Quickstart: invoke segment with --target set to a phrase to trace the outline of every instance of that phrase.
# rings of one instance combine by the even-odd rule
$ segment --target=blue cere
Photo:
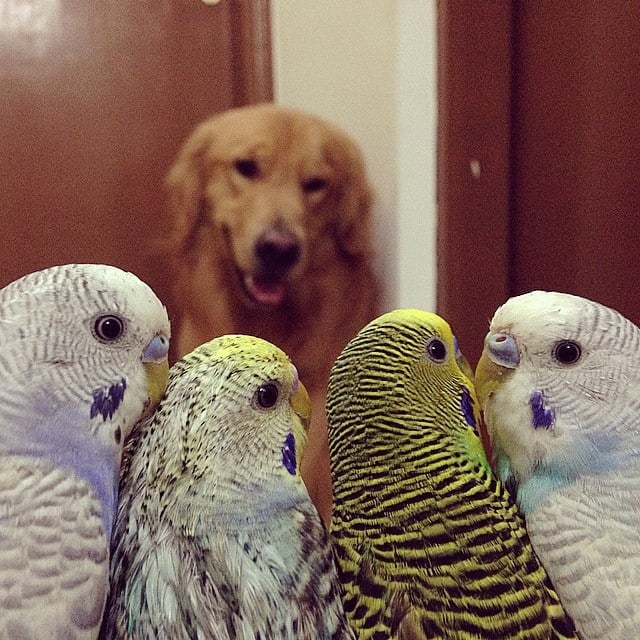
[[[518,345],[515,339],[507,333],[489,333],[485,339],[485,343],[489,357],[494,363],[504,367],[512,369],[517,367],[520,361],[520,357]]]
[[[532,412],[532,424],[535,429],[542,428],[549,429],[555,424],[555,414],[552,408],[545,407],[544,396],[542,392],[538,390],[534,390],[530,397],[530,405]]]
[[[288,472],[292,475],[296,475],[296,453],[295,440],[293,434],[289,433],[282,448],[282,455],[283,463]]]
[[[123,377],[121,381],[112,385],[107,389],[101,387],[93,390],[93,400],[90,411],[90,418],[93,418],[100,414],[104,421],[113,417],[114,414],[123,400],[126,387],[126,381]]]
[[[160,334],[155,336],[147,346],[143,354],[142,362],[157,362],[166,357],[169,349],[169,339],[165,336]]]
[[[454,350],[454,356],[457,361],[462,355],[457,338],[456,338],[454,334],[453,338]]]

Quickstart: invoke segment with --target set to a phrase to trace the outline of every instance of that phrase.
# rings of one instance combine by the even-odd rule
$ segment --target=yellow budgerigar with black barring
[[[491,470],[477,434],[479,411],[472,381],[448,324],[436,314],[409,308],[386,313],[366,326],[346,347],[332,368],[327,403],[334,502],[331,530],[344,594],[345,612],[359,639],[443,639],[470,640],[576,638],[574,627],[531,546],[517,507]]]

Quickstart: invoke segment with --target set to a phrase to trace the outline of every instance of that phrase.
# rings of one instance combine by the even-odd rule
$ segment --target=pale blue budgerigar
[[[555,292],[535,291],[510,299],[495,312],[477,370],[477,384],[500,476],[514,488],[535,548],[583,639],[635,639],[640,633],[640,329],[613,309],[578,296]]]
[[[90,640],[97,637],[108,587],[108,561],[109,541],[115,509],[123,443],[136,421],[157,405],[168,378],[169,321],[164,307],[149,286],[132,274],[108,265],[74,264],[49,268],[20,278],[0,291],[0,562],[0,639],[60,639]]]
[[[310,415],[309,398],[293,364],[281,350],[265,340],[249,336],[226,335],[201,345],[172,367],[166,393],[153,418],[135,430],[127,450],[113,540],[111,588],[101,635],[103,639],[174,640],[209,638],[219,640],[343,640],[353,638],[344,618],[333,557],[326,529],[310,499],[300,474],[300,461]]]
[[[576,638],[575,629],[530,544],[521,515],[509,494],[493,474],[477,432],[480,413],[469,366],[460,353],[449,324],[438,315],[417,309],[400,309],[384,314],[367,325],[350,341],[334,364],[328,385],[327,408],[334,501],[331,532],[344,594],[344,610],[360,640],[540,640]]]

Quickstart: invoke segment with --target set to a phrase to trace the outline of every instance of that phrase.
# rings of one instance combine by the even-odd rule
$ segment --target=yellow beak
[[[147,377],[148,397],[144,412],[145,417],[153,411],[162,397],[168,383],[169,371],[168,355],[170,342],[168,336],[160,332],[153,337],[146,347],[142,354],[142,362],[146,372]]]
[[[475,379],[475,385],[476,391],[481,407],[484,407],[487,399],[504,381],[509,375],[513,374],[514,369],[501,366],[492,361],[487,355],[484,350],[476,366]]]
[[[147,362],[143,363],[147,377],[148,399],[145,409],[145,415],[149,415],[155,408],[161,399],[167,386],[169,374],[169,367],[168,358],[160,362]]]
[[[474,373],[472,368],[470,364],[464,355],[460,353],[456,358],[457,363],[460,368],[470,381],[474,382]]]
[[[296,414],[300,417],[305,431],[308,431],[311,418],[311,404],[309,395],[305,387],[302,382],[298,381],[297,387],[290,399],[291,406]]]

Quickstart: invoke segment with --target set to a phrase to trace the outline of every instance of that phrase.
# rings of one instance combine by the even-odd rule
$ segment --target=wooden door
[[[67,262],[107,262],[136,272],[164,298],[168,290],[162,259],[155,247],[163,232],[163,178],[179,146],[196,123],[212,113],[234,106],[271,99],[272,93],[268,0],[204,2],[197,0],[107,0],[99,3],[80,0],[8,0],[0,4],[0,238],[0,286],[32,270]]]
[[[640,3],[621,2],[533,0],[469,3],[464,0],[442,0],[439,5],[441,106],[439,187],[440,263],[439,311],[450,320],[469,359],[476,362],[492,312],[505,298],[534,289],[554,289],[589,297],[615,308],[640,324],[640,267],[637,256],[640,239],[640,49]]]
[[[442,0],[438,5],[439,106],[438,153],[438,253],[437,310],[449,321],[466,356],[474,366],[479,356],[491,313],[508,296],[510,175],[510,44],[511,12],[508,0],[471,3],[464,0]]]

